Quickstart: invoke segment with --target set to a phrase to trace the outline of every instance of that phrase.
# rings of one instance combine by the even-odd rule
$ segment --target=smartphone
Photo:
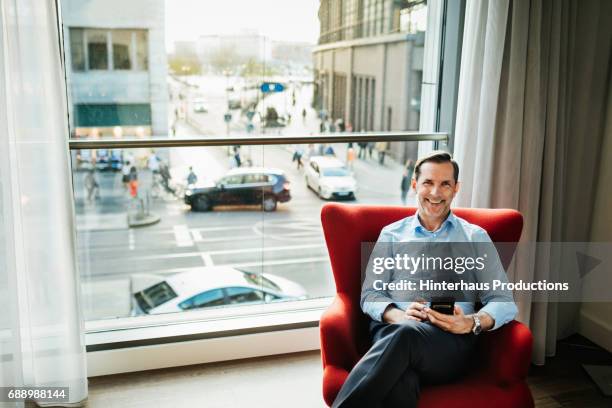
[[[455,299],[452,297],[432,297],[430,304],[431,309],[443,314],[452,315],[454,314],[454,309]]]

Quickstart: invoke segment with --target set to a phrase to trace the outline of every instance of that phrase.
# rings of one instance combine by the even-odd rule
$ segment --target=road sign
[[[248,133],[252,133],[254,130],[254,125],[252,123],[248,123],[246,127],[246,129]]]
[[[263,93],[280,92],[284,91],[285,88],[283,84],[279,83],[271,82],[264,82],[261,86],[261,90]]]
[[[227,124],[228,123],[230,122],[232,118],[232,114],[228,112],[224,114],[224,120]]]
[[[255,114],[255,111],[254,110],[250,110],[246,112],[247,119],[250,121],[252,120]]]

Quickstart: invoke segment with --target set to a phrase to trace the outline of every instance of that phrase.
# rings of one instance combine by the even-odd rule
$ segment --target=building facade
[[[343,118],[346,124],[350,123],[354,131],[393,131],[418,130],[423,66],[424,28],[418,20],[427,14],[425,1],[371,0],[321,0],[319,9],[320,31],[319,44],[313,50],[315,77],[315,106],[332,120]],[[399,150],[390,152],[398,161],[416,157],[416,143],[404,143]]]
[[[168,110],[167,59],[165,47],[165,0],[134,0],[127,2],[119,0],[67,0],[62,2],[63,28],[67,81],[69,96],[69,111],[72,134],[78,137],[105,136],[126,137],[168,134]]]

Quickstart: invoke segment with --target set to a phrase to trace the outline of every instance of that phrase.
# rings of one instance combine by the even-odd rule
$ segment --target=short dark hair
[[[414,171],[414,176],[415,180],[418,180],[420,173],[420,169],[421,165],[428,162],[439,163],[451,163],[453,167],[454,171],[454,179],[456,184],[458,182],[459,172],[459,167],[456,161],[453,160],[450,153],[437,150],[439,151],[433,151],[422,157],[417,160]]]

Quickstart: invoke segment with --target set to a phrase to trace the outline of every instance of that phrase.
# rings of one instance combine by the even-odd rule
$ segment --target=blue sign
[[[269,82],[264,82],[261,86],[261,90],[263,93],[280,92],[284,91],[285,88],[283,84],[279,83]]]

